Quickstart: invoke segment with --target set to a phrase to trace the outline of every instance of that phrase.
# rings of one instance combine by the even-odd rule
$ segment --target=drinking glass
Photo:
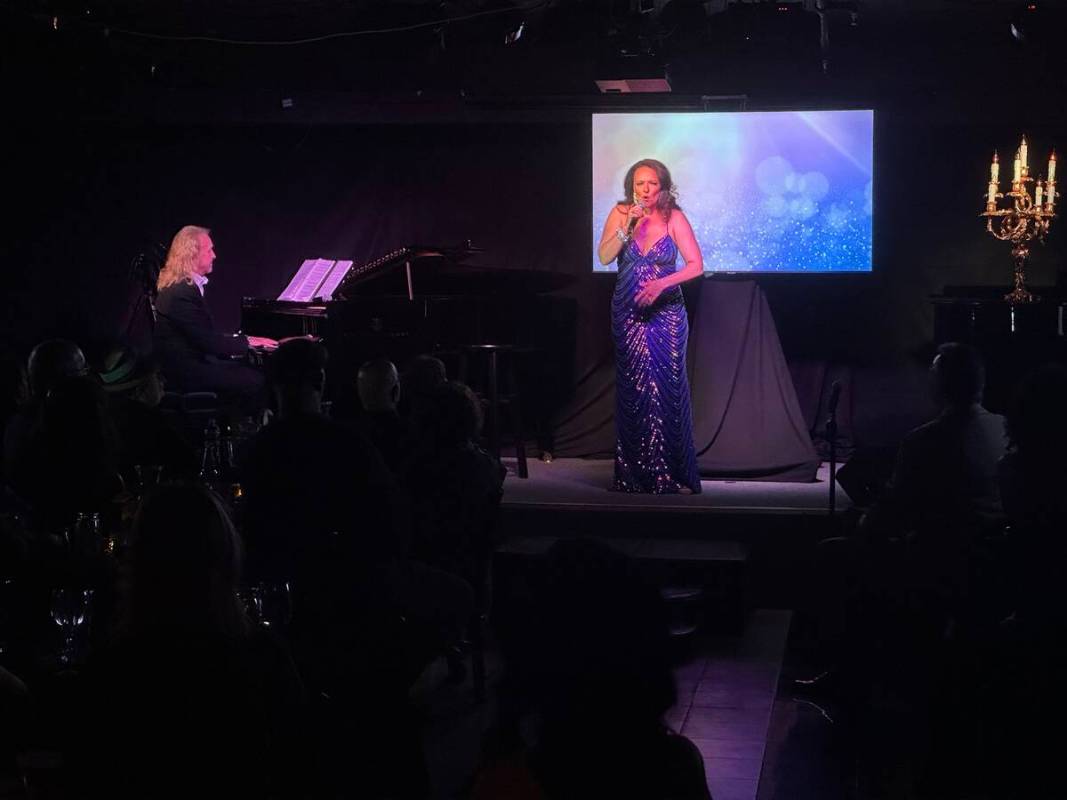
[[[238,591],[238,596],[250,621],[256,624],[261,624],[262,618],[262,597],[257,585],[253,585]]]
[[[284,630],[291,620],[292,612],[289,582],[260,582],[251,585],[239,592],[239,596],[251,621],[264,627]]]
[[[95,556],[104,550],[105,543],[102,534],[100,513],[94,512],[79,512],[76,517],[72,538],[72,548],[74,552],[83,556]]]
[[[161,465],[153,465],[135,465],[134,469],[138,478],[139,488],[142,495],[149,493],[160,483],[163,469]]]
[[[261,623],[266,627],[278,629],[285,629],[291,621],[292,611],[289,582],[265,583],[257,584],[261,607]]]
[[[63,642],[59,655],[59,661],[64,666],[69,666],[76,662],[81,652],[90,616],[91,605],[94,593],[93,589],[75,588],[58,588],[52,594],[51,618],[63,632]]]

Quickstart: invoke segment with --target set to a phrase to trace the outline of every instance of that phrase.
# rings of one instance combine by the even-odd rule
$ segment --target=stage
[[[504,459],[509,473],[504,485],[503,505],[510,510],[637,512],[706,514],[827,515],[829,496],[829,464],[820,464],[815,481],[806,483],[703,479],[701,495],[666,495],[632,494],[609,491],[613,474],[613,462],[608,459],[558,459],[550,463],[529,460],[529,479],[517,477],[514,459]],[[851,500],[838,484],[836,488],[836,505],[839,513],[851,507]]]
[[[836,492],[837,514],[828,514],[828,464],[821,464],[815,482],[803,483],[715,480],[703,480],[701,495],[665,495],[629,494],[609,491],[614,467],[611,460],[559,459],[547,464],[531,459],[528,479],[517,478],[514,459],[503,459],[510,472],[504,484],[501,553],[515,557],[538,557],[555,539],[580,536],[597,537],[645,562],[682,566],[683,570],[742,572],[746,608],[792,608],[808,588],[808,569],[818,541],[840,534],[852,502],[839,485]]]

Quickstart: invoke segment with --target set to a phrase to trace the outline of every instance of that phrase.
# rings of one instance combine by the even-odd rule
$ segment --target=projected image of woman
[[[613,297],[612,326],[616,357],[616,424],[617,438],[613,489],[628,492],[669,493],[697,493],[701,490],[693,440],[689,390],[686,372],[687,319],[680,284],[703,274],[703,260],[689,221],[677,203],[675,189],[666,165],[648,158],[631,165],[624,179],[625,200],[618,202],[607,217],[597,252],[604,266],[617,259],[617,281]],[[678,254],[684,259],[684,267],[676,270]]]

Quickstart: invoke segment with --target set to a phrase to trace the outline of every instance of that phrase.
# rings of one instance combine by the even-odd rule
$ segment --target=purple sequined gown
[[[686,371],[687,318],[681,290],[676,286],[665,290],[652,307],[640,308],[633,300],[642,282],[674,273],[678,249],[669,235],[665,235],[643,256],[634,240],[627,241],[618,257],[618,275],[612,303],[612,327],[616,357],[616,426],[617,438],[613,489],[629,492],[675,493],[686,487],[694,493],[701,491],[693,439],[689,388]]]

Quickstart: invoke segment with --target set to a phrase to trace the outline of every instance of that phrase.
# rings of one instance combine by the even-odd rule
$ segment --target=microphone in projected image
[[[632,235],[637,223],[641,217],[630,217],[627,229],[627,237],[633,236]],[[638,196],[636,192],[634,192],[633,197],[634,204],[642,209],[643,212],[647,210],[645,206]]]

